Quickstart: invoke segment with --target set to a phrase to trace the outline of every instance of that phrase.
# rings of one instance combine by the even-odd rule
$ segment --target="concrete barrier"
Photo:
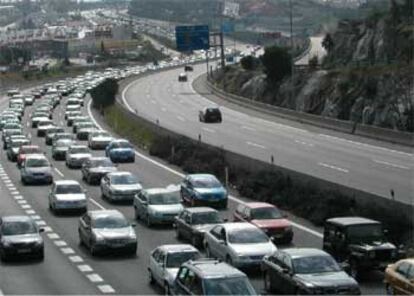
[[[215,85],[207,77],[207,75],[203,75],[198,78],[205,83],[207,87],[212,93],[225,100],[241,106],[286,119],[342,132],[366,137],[402,145],[414,147],[414,133],[396,131],[394,130],[359,124],[354,127],[354,123],[350,121],[339,120],[334,118],[311,114],[290,109],[278,107],[273,105],[267,104],[226,92]]]

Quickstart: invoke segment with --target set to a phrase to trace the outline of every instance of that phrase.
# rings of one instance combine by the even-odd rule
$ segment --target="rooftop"
[[[379,224],[379,222],[377,221],[366,218],[360,217],[340,217],[336,218],[332,218],[327,220],[326,222],[330,223],[337,224],[345,226],[353,225],[370,224]]]

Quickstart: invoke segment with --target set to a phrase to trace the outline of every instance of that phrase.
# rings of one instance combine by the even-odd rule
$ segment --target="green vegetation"
[[[292,58],[289,52],[286,48],[283,48],[275,46],[266,47],[263,56],[261,56],[261,60],[268,80],[274,82],[279,83],[287,76],[291,74],[292,64],[293,63]]]
[[[243,57],[240,61],[240,63],[243,69],[250,71],[254,70],[259,66],[260,62],[260,60],[259,59],[254,57],[250,55]]]
[[[119,89],[118,83],[115,79],[109,78],[107,78],[101,83],[92,89],[90,93],[92,98],[93,106],[95,108],[99,108],[101,111],[104,107],[105,108],[114,104],[115,103],[116,95],[118,92],[118,87]]]

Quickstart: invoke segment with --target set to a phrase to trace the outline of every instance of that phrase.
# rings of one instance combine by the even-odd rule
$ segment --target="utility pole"
[[[291,54],[292,61],[291,66],[291,86],[290,97],[290,101],[293,102],[294,96],[294,64],[293,55],[294,51],[293,32],[293,13],[292,0],[289,0],[290,12],[290,36]]]

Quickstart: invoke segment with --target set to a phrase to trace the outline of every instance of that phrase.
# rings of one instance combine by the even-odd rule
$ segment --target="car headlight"
[[[95,237],[95,241],[98,242],[104,242],[105,240],[105,238],[101,235],[97,235],[96,233]]]

